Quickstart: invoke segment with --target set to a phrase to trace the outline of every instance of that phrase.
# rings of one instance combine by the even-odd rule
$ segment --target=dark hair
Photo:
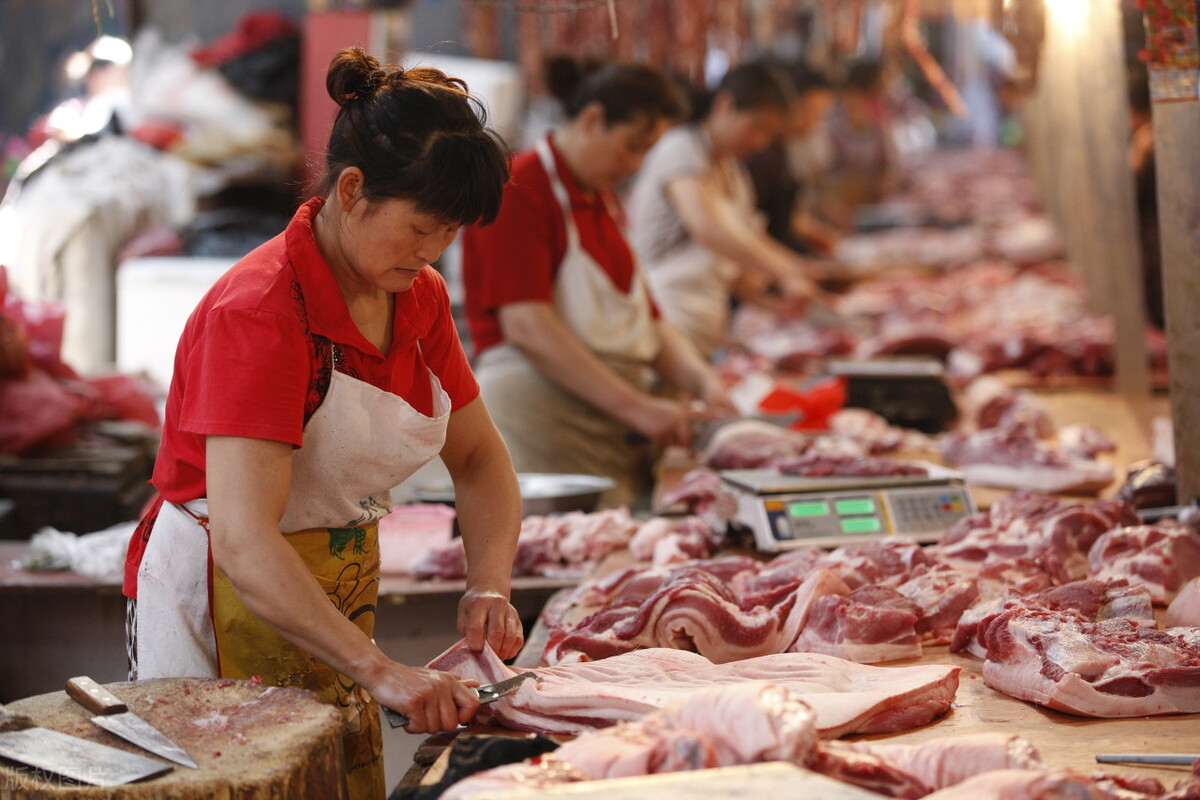
[[[1133,61],[1127,64],[1126,82],[1131,110],[1135,112],[1147,113],[1151,112],[1151,94],[1149,86],[1149,72],[1144,62],[1138,61]]]
[[[823,90],[828,91],[833,90],[833,82],[827,73],[802,61],[797,61],[783,65],[797,95],[803,95],[811,92]]]
[[[714,92],[701,99],[694,96],[692,120],[701,120],[707,117],[715,96],[726,92],[732,99],[734,107],[739,110],[776,109],[786,111],[795,95],[791,80],[785,70],[777,64],[763,60],[747,62],[736,66],[727,71]]]
[[[843,85],[843,89],[854,90],[869,93],[878,89],[883,76],[883,68],[881,63],[874,59],[860,59],[847,64]]]
[[[397,198],[412,200],[420,212],[464,225],[490,223],[498,214],[504,184],[509,178],[510,152],[498,135],[486,126],[486,113],[478,101],[469,94],[465,83],[434,68],[381,68],[377,60],[356,47],[342,50],[332,60],[325,80],[328,93],[340,106],[328,141],[323,174],[313,182],[314,195],[329,195],[343,169],[357,166],[364,174],[364,195],[368,202]]]
[[[546,60],[545,79],[550,92],[561,104],[568,118],[573,119],[589,104],[595,102],[602,106],[608,126],[631,121],[641,117],[660,118],[674,121],[686,118],[687,102],[681,91],[660,72],[649,66],[633,63],[609,63],[593,60],[582,61],[566,56],[557,56]]]

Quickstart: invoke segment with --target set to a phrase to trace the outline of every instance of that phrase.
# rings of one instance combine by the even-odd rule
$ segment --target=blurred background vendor
[[[668,131],[648,155],[629,196],[630,240],[643,262],[648,281],[664,317],[688,337],[706,357],[710,357],[726,337],[732,298],[778,307],[782,304],[801,308],[817,291],[805,274],[805,262],[797,253],[767,235],[756,209],[753,188],[742,161],[763,149],[782,133],[794,92],[788,75],[776,65],[752,61],[729,69],[714,93],[693,111],[693,121]]]
[[[682,335],[660,316],[624,232],[624,217],[613,190],[637,171],[646,153],[672,123],[683,117],[686,104],[675,86],[652,68],[631,64],[581,65],[560,58],[548,65],[548,84],[564,106],[566,122],[516,157],[497,220],[491,226],[466,229],[463,241],[463,271],[468,319],[477,354],[475,368],[484,398],[510,450],[517,471],[596,474],[613,478],[618,485],[601,500],[604,505],[644,505],[647,501],[654,449],[690,441],[689,400],[702,402],[711,413],[733,412],[720,378]],[[672,397],[654,392],[657,383],[674,390]]]

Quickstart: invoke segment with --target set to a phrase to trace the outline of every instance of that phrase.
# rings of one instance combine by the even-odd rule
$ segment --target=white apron
[[[685,243],[671,251],[647,270],[646,277],[663,317],[695,344],[705,358],[710,359],[717,348],[725,341],[729,326],[731,295],[741,273],[741,267],[736,262],[717,254],[690,235]],[[727,191],[722,191],[718,213],[732,217],[734,223],[759,228],[763,225],[755,212],[752,186],[743,170],[730,163],[726,176]],[[720,166],[714,159],[712,166],[713,181]]]
[[[631,428],[597,410],[593,405],[566,392],[541,374],[516,347],[501,343],[482,353],[476,365],[476,374],[486,404],[507,444],[518,472],[592,473],[614,478],[619,485],[603,499],[605,505],[622,505],[631,502],[647,481],[646,448],[631,443]],[[605,364],[643,391],[649,386],[652,363],[661,347],[642,270],[636,265],[629,293],[622,291],[598,262],[582,247],[566,187],[560,175],[547,138],[540,139],[535,147],[565,219],[567,245],[555,279],[554,302],[556,311],[575,334]]]
[[[304,445],[293,452],[292,489],[280,528],[285,534],[313,528],[348,528],[376,521],[391,512],[390,490],[438,454],[443,446],[451,404],[437,377],[429,372],[434,401],[433,416],[425,416],[400,397],[334,370],[325,398],[304,427]],[[199,499],[182,506],[164,502],[148,542],[138,573],[136,615],[138,649],[136,660],[138,678],[175,677],[215,677],[218,673],[209,603],[209,547],[207,533],[196,517],[207,519],[207,500]]]

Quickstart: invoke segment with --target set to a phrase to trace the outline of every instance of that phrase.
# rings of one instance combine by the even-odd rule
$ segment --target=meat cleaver
[[[129,711],[127,705],[90,677],[82,676],[69,679],[66,684],[66,693],[77,702],[98,716],[92,717],[92,723],[156,755],[184,766],[197,769],[198,765],[187,752],[147,722]]]
[[[495,683],[471,688],[479,697],[480,704],[490,703],[514,691],[527,679],[531,678],[540,682],[540,676],[533,672],[527,671]],[[392,728],[402,727],[410,722],[409,718],[398,712],[386,707],[381,707],[384,714]]]
[[[172,765],[140,755],[52,730],[38,727],[27,717],[10,713],[0,707],[0,757],[7,759],[84,784],[107,787],[116,786],[160,775],[173,769]]]

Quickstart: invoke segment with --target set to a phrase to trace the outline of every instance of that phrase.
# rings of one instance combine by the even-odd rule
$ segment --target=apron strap
[[[568,252],[579,249],[580,241],[577,227],[574,221],[573,214],[567,189],[561,178],[549,141],[549,133],[537,140],[535,147],[540,161],[548,176],[552,191],[562,210],[566,227],[567,243]]]

